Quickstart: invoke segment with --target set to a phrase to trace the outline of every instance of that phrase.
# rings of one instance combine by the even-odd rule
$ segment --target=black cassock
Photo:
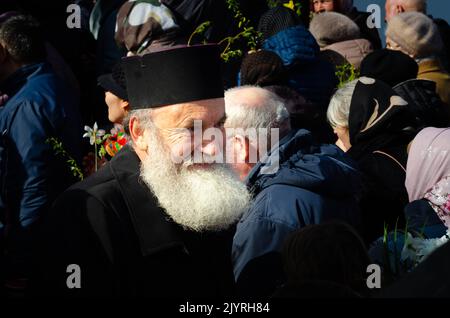
[[[163,210],[158,205],[156,199],[139,177],[140,161],[136,154],[130,147],[126,146],[104,167],[94,175],[75,185],[62,194],[55,203],[50,214],[44,220],[42,226],[42,239],[37,242],[36,275],[32,285],[33,294],[40,296],[49,295],[61,297],[162,297],[204,296],[209,297],[232,295],[234,288],[234,283],[231,260],[232,230],[219,233],[201,233],[184,230],[169,219]],[[72,267],[67,267],[72,264],[79,265],[81,288],[69,288],[67,282],[69,277],[69,286],[76,286],[76,277],[70,275],[76,272]],[[187,210],[190,202],[185,202]]]

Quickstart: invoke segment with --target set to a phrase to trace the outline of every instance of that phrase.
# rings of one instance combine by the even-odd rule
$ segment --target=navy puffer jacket
[[[361,186],[360,176],[355,167],[353,161],[334,145],[317,145],[313,143],[311,132],[304,130],[293,131],[280,141],[280,146],[273,149],[271,153],[252,169],[247,180],[247,184],[255,197],[250,208],[244,215],[238,224],[233,243],[233,259],[235,276],[236,280],[249,261],[273,252],[279,252],[286,238],[292,232],[309,224],[317,224],[331,220],[338,220],[346,222],[358,228],[360,224],[360,218],[357,199]]]

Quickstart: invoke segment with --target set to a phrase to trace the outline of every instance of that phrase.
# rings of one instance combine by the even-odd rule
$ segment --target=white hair
[[[333,96],[330,102],[327,112],[327,117],[328,121],[332,127],[341,127],[345,128],[348,127],[349,115],[351,102],[354,91],[358,80],[353,81],[348,83],[338,90]]]
[[[225,103],[227,119],[225,123],[225,127],[240,128],[245,129],[254,128],[259,129],[264,128],[268,129],[275,128],[286,129],[290,130],[289,117],[289,113],[282,99],[275,94],[266,89],[255,86],[242,86],[230,89],[225,92]]]
[[[147,127],[151,126],[152,120],[151,114],[152,114],[153,109],[149,108],[147,109],[142,109],[132,110],[127,113],[124,118],[122,122],[122,124],[124,128],[126,134],[130,136],[129,127],[129,122],[132,117],[136,117],[138,119],[139,123],[144,129]],[[132,138],[128,138],[127,144],[132,145],[133,145]]]

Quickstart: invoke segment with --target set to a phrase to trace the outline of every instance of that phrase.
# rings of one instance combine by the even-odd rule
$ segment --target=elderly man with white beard
[[[217,144],[208,140],[193,140],[194,122],[201,122],[202,129],[221,128],[225,117],[223,91],[218,47],[212,44],[188,47],[178,47],[144,55],[124,59],[122,63],[126,77],[131,110],[128,121],[132,144],[125,147],[104,167],[92,176],[66,191],[56,202],[50,215],[46,218],[43,238],[46,249],[39,256],[40,261],[36,283],[38,289],[57,296],[114,297],[169,297],[206,296],[211,297],[233,295],[234,285],[231,258],[231,245],[234,225],[248,206],[249,196],[246,188],[226,165],[218,163],[196,162],[189,156],[196,152],[207,158],[213,157],[220,151]]]

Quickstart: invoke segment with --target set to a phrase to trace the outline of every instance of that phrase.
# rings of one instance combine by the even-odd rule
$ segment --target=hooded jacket
[[[247,178],[247,185],[252,191],[254,198],[252,205],[239,222],[233,242],[233,257],[235,278],[238,279],[243,270],[249,262],[260,257],[280,250],[288,234],[307,225],[320,223],[335,219],[347,222],[355,227],[359,227],[359,211],[356,198],[360,188],[360,177],[351,160],[339,149],[333,145],[315,145],[312,141],[312,135],[305,129],[292,132],[280,141],[279,146],[274,148],[270,154],[253,168]],[[276,268],[267,268],[270,264],[263,261],[253,270],[265,272],[276,271]],[[264,279],[254,276],[260,280],[271,280],[269,275]],[[275,282],[268,282],[269,285],[275,285]],[[272,163],[268,168],[266,163]],[[277,171],[277,162],[279,166]]]
[[[319,46],[310,32],[304,27],[300,25],[279,32],[266,40],[263,44],[263,49],[274,52],[280,56],[288,72],[288,85],[297,90],[300,94],[320,107],[326,109],[334,89],[337,85],[337,81],[334,68],[332,64],[321,60],[318,57],[320,50]]]

